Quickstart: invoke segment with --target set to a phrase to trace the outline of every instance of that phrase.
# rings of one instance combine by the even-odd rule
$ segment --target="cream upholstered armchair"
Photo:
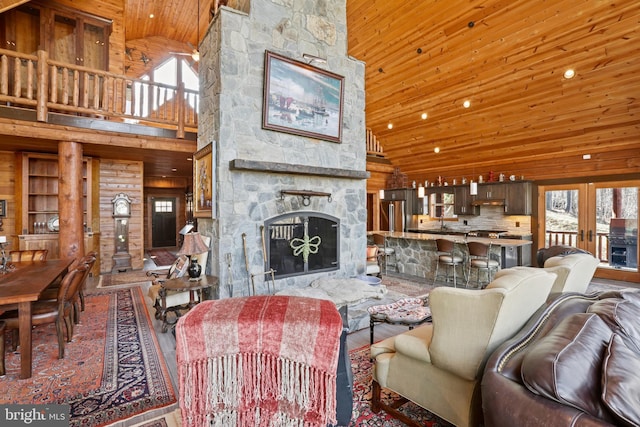
[[[427,324],[372,345],[371,356],[374,360],[373,375],[372,409],[375,413],[382,409],[409,425],[418,425],[397,410],[393,403],[381,402],[381,388],[386,388],[419,405],[448,421],[460,427],[481,425],[483,419],[480,386],[480,381],[487,358],[497,346],[517,333],[530,317],[546,300],[556,275],[540,269],[523,271],[513,270],[509,273],[495,279],[483,290],[439,287],[430,292],[429,300],[432,316],[432,324]]]
[[[552,257],[546,260],[544,266],[545,271],[556,273],[558,277],[552,288],[551,293],[556,293],[575,292],[584,293],[589,285],[599,264],[599,260],[591,254],[572,254],[564,256],[558,256]]]
[[[554,294],[572,292],[585,293],[592,279],[599,264],[599,260],[588,252],[582,253],[573,253],[566,255],[559,255],[548,258],[544,261],[544,270],[557,274],[556,278],[550,294]],[[535,267],[515,267],[502,270],[496,273],[496,277],[506,274],[511,270],[535,270]]]

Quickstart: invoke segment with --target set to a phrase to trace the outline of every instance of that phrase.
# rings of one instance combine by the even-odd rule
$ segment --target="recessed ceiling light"
[[[427,113],[422,113],[421,117],[423,120],[427,119],[428,115]]]
[[[153,19],[155,16],[152,12],[149,16],[150,19]]]
[[[569,79],[573,78],[575,75],[575,71],[572,69],[567,69],[564,73],[564,78]]]
[[[189,157],[185,160],[190,161],[194,160],[190,157]]]
[[[465,108],[469,108],[470,106],[470,102],[469,100],[465,100],[463,103],[463,107]]]
[[[435,147],[434,150],[435,153],[439,153],[440,152],[440,148],[439,147]]]
[[[393,127],[393,125],[394,124],[390,123],[387,125],[388,129],[392,129]]]
[[[591,155],[589,154],[583,154],[582,158],[585,160],[587,160],[591,159]]]
[[[177,168],[172,168],[172,172],[176,172],[177,170]]]

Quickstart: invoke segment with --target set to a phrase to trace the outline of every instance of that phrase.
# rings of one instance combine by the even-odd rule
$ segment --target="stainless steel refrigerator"
[[[406,224],[405,219],[406,212],[405,209],[406,202],[403,200],[397,200],[393,201],[382,201],[381,217],[381,226],[383,230],[394,231],[400,232],[405,231]]]

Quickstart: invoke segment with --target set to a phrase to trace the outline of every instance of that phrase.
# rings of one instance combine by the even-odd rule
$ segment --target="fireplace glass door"
[[[265,222],[267,257],[266,271],[273,267],[277,278],[279,278],[339,269],[339,219],[319,213],[301,213],[297,212],[279,216]]]

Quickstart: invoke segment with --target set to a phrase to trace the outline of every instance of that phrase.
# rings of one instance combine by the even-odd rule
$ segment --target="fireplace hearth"
[[[335,270],[339,270],[339,235],[340,221],[336,218],[319,212],[295,212],[278,216],[265,221],[265,245],[267,252],[267,263],[265,271],[273,268],[276,278],[281,278]]]

